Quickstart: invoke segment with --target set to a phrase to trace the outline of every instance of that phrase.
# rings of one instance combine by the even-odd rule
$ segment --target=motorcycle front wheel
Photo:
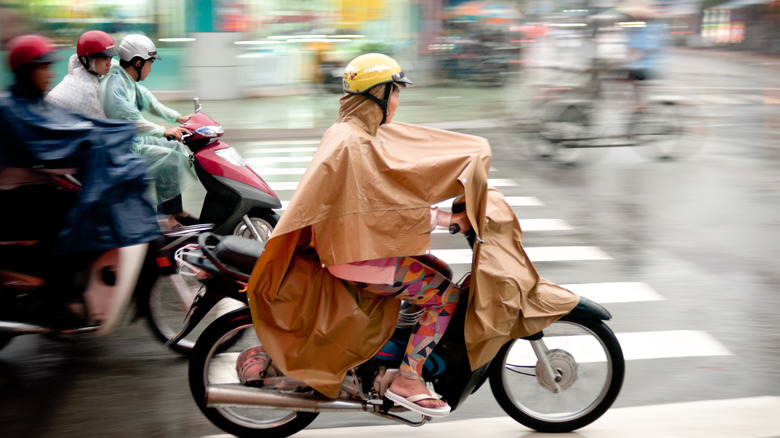
[[[148,307],[145,312],[150,329],[157,339],[164,343],[173,338],[182,327],[182,323],[202,284],[193,277],[178,272],[168,275],[161,275],[156,278],[146,301]],[[174,344],[171,344],[167,347],[180,354],[189,355],[194,347],[195,343],[204,327],[221,315],[246,305],[236,300],[225,298],[215,305],[192,332]]]
[[[567,315],[543,330],[543,342],[545,353],[558,377],[551,380],[540,363],[529,341],[521,339],[511,341],[504,345],[493,361],[489,372],[491,389],[499,404],[507,414],[520,423],[539,432],[554,433],[564,433],[584,427],[602,416],[614,402],[621,388],[625,370],[625,365],[621,347],[613,332],[600,320],[575,318]]]
[[[228,406],[212,407],[207,406],[207,390],[211,384],[241,385],[236,370],[236,362],[239,356],[245,349],[261,345],[252,326],[252,321],[249,308],[245,307],[231,312],[222,316],[206,328],[197,341],[189,363],[189,381],[191,392],[197,405],[204,415],[215,425],[226,432],[241,437],[283,438],[296,433],[308,426],[317,417],[318,413],[239,407]]]
[[[251,239],[259,240],[265,243],[270,237],[273,230],[277,223],[279,218],[272,210],[264,209],[254,209],[247,214],[247,216],[250,222],[261,238],[257,239],[252,231],[249,227],[243,220],[237,223],[232,234]]]

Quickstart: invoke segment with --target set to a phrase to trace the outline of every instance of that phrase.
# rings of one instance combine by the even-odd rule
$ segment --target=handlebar
[[[187,134],[183,134],[180,140],[179,141],[183,143],[187,138],[192,136],[191,132]],[[175,137],[171,135],[169,135],[165,137],[167,140],[171,141],[175,140]]]
[[[202,109],[202,105],[201,105],[198,97],[193,98],[194,108],[194,114],[195,114],[199,113]],[[184,142],[184,140],[192,135],[191,133],[189,134],[183,134],[180,140],[178,141]],[[167,140],[171,141],[175,140],[175,137],[170,135],[165,137]]]

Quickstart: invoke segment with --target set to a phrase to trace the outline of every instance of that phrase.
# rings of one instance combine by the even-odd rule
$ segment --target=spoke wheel
[[[599,132],[603,129],[597,122],[598,111],[592,104],[584,102],[568,102],[563,101],[546,103],[542,108],[547,107],[543,111],[539,125],[539,137],[542,141],[535,145],[535,151],[540,157],[549,158],[563,165],[572,165],[592,160],[598,155],[592,145],[599,141]]]
[[[671,101],[654,102],[647,108],[632,115],[630,127],[630,135],[637,144],[636,148],[641,154],[653,159],[667,160],[684,158],[692,155],[700,149],[704,141],[702,120],[694,116],[694,108],[689,105],[680,105]]]
[[[269,239],[273,230],[277,223],[278,219],[266,211],[254,210],[248,214],[249,220],[260,235],[260,241],[265,242]],[[244,238],[255,239],[255,238],[250,228],[242,221],[240,221],[233,230],[233,234]]]
[[[249,308],[245,307],[222,316],[209,326],[199,338],[190,361],[189,372],[189,380],[191,392],[199,408],[213,424],[225,431],[240,437],[277,438],[290,436],[305,428],[317,417],[318,413],[237,407],[208,407],[206,400],[206,391],[210,384],[229,384],[240,385],[236,370],[236,361],[241,352],[248,348],[261,345],[253,329]]]
[[[557,379],[553,379],[544,371],[528,341],[516,340],[506,344],[494,360],[489,372],[491,389],[499,404],[513,419],[528,427],[541,432],[558,433],[572,431],[588,425],[603,415],[616,399],[622,385],[624,374],[624,361],[620,345],[611,330],[602,321],[564,317],[543,330],[548,359],[557,375]],[[561,392],[555,393],[556,380]]]
[[[177,272],[171,275],[158,277],[149,293],[147,320],[150,329],[161,342],[167,342],[180,330],[183,321],[202,284],[194,278]],[[221,315],[244,306],[241,302],[230,299],[223,299],[211,310],[192,332],[175,344],[171,344],[169,348],[181,354],[190,354],[199,336],[205,327]]]

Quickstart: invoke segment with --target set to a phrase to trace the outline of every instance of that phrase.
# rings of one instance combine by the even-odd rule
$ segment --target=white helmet
[[[141,34],[131,34],[124,37],[118,46],[118,54],[120,59],[128,62],[137,57],[146,60],[153,58],[159,60],[161,59],[157,53],[157,49],[151,39]]]

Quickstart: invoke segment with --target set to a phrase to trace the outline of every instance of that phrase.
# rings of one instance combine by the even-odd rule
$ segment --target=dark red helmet
[[[112,37],[103,31],[95,30],[83,33],[77,43],[77,56],[80,58],[84,57],[91,58],[106,58],[116,56],[118,52],[116,45]]]
[[[32,64],[44,64],[51,63],[60,59],[56,53],[52,41],[45,37],[38,35],[24,35],[13,38],[7,45],[9,67],[12,72],[16,73],[22,66]]]

